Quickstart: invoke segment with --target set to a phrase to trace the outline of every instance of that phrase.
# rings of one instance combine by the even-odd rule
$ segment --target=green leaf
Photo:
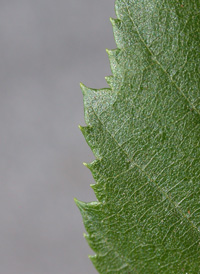
[[[81,212],[88,235],[86,237],[89,244],[96,254],[91,259],[99,273],[142,273],[146,274],[159,273],[200,273],[200,108],[200,0],[116,0],[116,7],[117,19],[111,19],[114,30],[117,49],[108,51],[113,76],[106,78],[110,88],[99,90],[91,89],[81,85],[84,96],[85,115],[86,127],[80,127],[96,158],[94,162],[87,165],[91,171],[96,182],[92,187],[99,201],[90,203],[76,202]]]

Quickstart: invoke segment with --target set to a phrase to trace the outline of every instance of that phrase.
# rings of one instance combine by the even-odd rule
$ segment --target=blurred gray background
[[[110,75],[109,63],[105,48],[115,48],[111,25],[108,17],[115,17],[114,10],[114,0],[0,0],[0,132],[0,274],[90,274],[97,273],[89,259],[87,254],[93,254],[83,236],[84,229],[81,216],[73,200],[74,196],[83,201],[90,201],[95,200],[93,192],[89,185],[94,181],[88,169],[83,166],[81,162],[90,162],[94,158],[81,133],[78,128],[78,124],[84,125],[82,95],[79,85],[79,81],[93,88],[101,88],[107,86],[103,76]]]

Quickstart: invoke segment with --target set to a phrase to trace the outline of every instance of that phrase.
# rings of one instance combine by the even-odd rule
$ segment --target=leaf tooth
[[[114,49],[112,50],[106,49],[106,51],[108,55],[109,58],[111,71],[114,77],[120,77],[121,75],[121,69],[119,63],[119,55],[121,51],[120,49]]]
[[[87,96],[91,97],[92,96],[97,96],[101,94],[102,92],[106,92],[108,91],[109,93],[110,89],[108,88],[106,88],[96,89],[88,87],[82,83],[80,83],[80,87],[82,91],[83,95],[83,96],[87,97]],[[110,51],[116,51],[114,50],[107,50]]]
[[[94,94],[95,90],[94,90],[90,88],[89,88],[82,83],[80,83],[80,87],[82,91],[83,95],[84,109],[84,113],[85,121],[87,125],[90,125],[88,111],[87,112],[87,107],[90,101],[91,96]]]
[[[84,234],[84,238],[85,238],[88,244],[91,248],[96,254],[92,255],[89,256],[89,258],[94,256],[98,258],[98,259],[107,257],[108,253],[108,252],[105,248],[101,247],[100,246],[101,242],[103,242],[103,241],[100,235],[98,235],[95,231],[94,233],[88,234]]]
[[[90,184],[91,188],[93,189],[95,193],[98,200],[100,199],[97,196],[98,196],[97,187],[100,184],[99,179],[99,175],[97,167],[99,163],[99,160],[95,159],[97,160],[92,161],[94,162],[88,163],[83,163],[83,165],[87,167],[91,172],[94,179],[96,183],[94,184]]]
[[[89,238],[89,234],[84,233],[83,235],[86,240],[90,239]]]
[[[95,244],[94,238],[96,238],[96,234],[91,234],[93,233],[89,234],[84,233],[84,237],[86,240],[88,244],[95,253],[98,253],[99,252],[98,248]]]
[[[99,175],[97,165],[98,167],[99,161],[100,160],[94,160],[93,162],[89,163],[83,163],[85,167],[86,166],[89,170],[90,169],[91,172],[94,179],[96,183],[94,184],[90,184],[90,186],[93,190],[98,201],[101,202],[104,200],[104,197],[102,193],[102,182],[103,181],[99,180]]]
[[[88,106],[89,103],[90,105],[90,99],[94,94],[95,92],[96,94],[96,90],[86,87],[83,83],[80,83],[80,87],[82,91],[83,95],[84,112],[85,121],[87,125],[90,125],[88,111],[87,112]]]
[[[121,77],[118,78],[113,76],[114,75],[110,75],[110,76],[105,77],[105,79],[107,83],[110,87],[112,92],[113,92],[112,97],[116,99],[117,98],[113,96],[116,96],[116,93],[115,92],[120,90],[118,89],[120,89],[123,82]]]
[[[101,203],[97,201],[88,203],[80,201],[79,200],[75,198],[74,200],[76,204],[79,209],[82,216],[84,225],[89,235],[91,234],[92,235],[94,231],[94,228],[93,226],[96,222],[96,225],[99,225],[100,221],[98,217],[100,212],[101,212]]]
[[[101,160],[102,158],[102,156],[100,154],[100,150],[96,147],[96,143],[94,130],[93,127],[89,126],[84,127],[80,126],[79,127],[87,143],[91,149],[94,155],[97,160]],[[88,164],[87,164],[88,166],[90,165]]]
[[[86,205],[88,205],[86,203],[78,200],[79,199],[74,198],[74,200],[81,213],[82,217],[83,216],[85,211],[87,207]]]
[[[115,12],[118,19],[120,20],[120,19],[122,15],[121,16],[121,11],[120,6],[122,5],[120,0],[116,0],[115,3]]]
[[[95,249],[94,244],[92,239],[92,235],[84,233],[84,237],[88,244],[93,250],[95,252],[99,250],[97,249]]]
[[[111,90],[110,88],[96,89],[89,88],[85,86],[85,85],[81,83],[80,86],[83,94],[84,108],[84,113],[85,121],[88,126],[91,126],[92,121],[91,117],[92,117],[91,113],[91,109],[96,108],[96,111],[103,111],[104,108],[106,108],[105,100],[107,104],[107,101],[112,98],[111,97],[110,95],[112,91]],[[102,107],[97,107],[100,106]]]
[[[95,211],[98,210],[99,206],[100,204],[101,206],[101,203],[97,201],[93,202],[88,202],[90,203],[84,202],[83,202],[75,198],[74,199],[74,200],[81,213],[81,214],[85,215],[89,215],[86,213],[91,213],[91,210]]]
[[[103,264],[99,262],[99,259],[97,254],[93,255],[89,255],[88,257],[91,261],[92,263],[99,273],[106,273],[105,270],[106,272],[105,266],[100,265]],[[102,267],[103,269],[104,272],[102,272]]]
[[[101,90],[105,91],[107,89],[103,88],[105,89],[96,89],[88,87],[82,83],[80,83],[80,87],[82,91],[83,95],[84,96],[88,96],[93,95],[97,93],[103,91]]]
[[[83,165],[89,169],[90,169],[90,164],[89,163],[85,163],[84,161]]]
[[[105,195],[102,190],[102,186],[97,182],[96,184],[92,184],[90,185],[94,192],[96,197],[98,200],[100,202],[104,203],[105,199]]]
[[[97,160],[95,160],[90,163],[83,163],[84,167],[85,165],[92,173],[94,171],[94,167],[95,167],[97,162],[99,161]]]
[[[86,141],[89,145],[92,150],[92,146],[93,147],[91,144],[90,137],[89,137],[91,133],[91,127],[89,126],[80,126],[79,124],[79,129],[80,129]]]
[[[98,216],[98,212],[100,212],[99,206],[100,204],[99,202],[95,202],[87,203],[80,201],[75,198],[74,200],[77,206],[80,211],[83,221],[85,228],[88,234],[85,234],[84,236],[88,242],[91,248],[94,248],[95,241],[91,240],[93,239],[91,238],[94,232],[93,224],[96,222],[96,223],[100,223],[99,222],[98,218],[95,218]]]
[[[87,87],[87,86],[82,83],[80,83],[80,87],[83,93],[83,95],[86,95],[89,91],[90,93],[91,89]]]
[[[113,32],[116,44],[119,49],[123,48],[124,47],[123,34],[123,24],[121,20],[120,19],[116,19],[110,18],[111,23],[113,27]]]
[[[90,88],[86,86],[82,83],[80,83],[80,87],[82,91],[83,95],[84,102],[84,106],[86,102],[87,104],[88,99],[90,99],[90,97],[97,93],[99,90]]]
[[[82,133],[85,138],[86,138],[87,132],[87,128],[88,130],[89,126],[83,127],[85,126],[79,126],[81,125],[78,126]]]
[[[86,141],[88,141],[89,135],[90,135],[91,127],[89,126],[80,126],[79,124],[79,129],[80,129]]]
[[[96,254],[94,255],[90,255],[88,256],[91,261],[96,268],[97,262],[97,255]]]
[[[107,83],[111,88],[113,91],[114,89],[114,78],[111,74],[110,76],[105,77],[105,79]]]
[[[112,57],[116,56],[116,52],[117,53],[121,50],[119,49],[115,48],[117,49],[106,49],[106,51],[109,57],[114,58]]]
[[[111,17],[110,20],[111,24],[114,26],[120,25],[122,21],[120,19],[116,19]]]

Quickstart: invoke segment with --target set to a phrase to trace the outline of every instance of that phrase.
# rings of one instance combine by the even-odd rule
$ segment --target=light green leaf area
[[[97,159],[88,165],[96,182],[92,187],[98,200],[97,202],[87,203],[76,201],[81,212],[88,235],[86,237],[90,246],[96,254],[91,259],[99,273],[142,273],[147,274],[158,273],[200,273],[200,76],[200,0],[116,0],[116,7],[117,19],[112,19],[117,49],[108,51],[113,76],[106,78],[110,88],[99,90],[90,89],[82,85],[84,99],[86,127],[81,128],[86,140]]]

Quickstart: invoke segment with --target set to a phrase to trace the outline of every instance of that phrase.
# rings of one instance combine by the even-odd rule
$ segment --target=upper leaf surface
[[[114,34],[118,49],[108,52],[113,76],[106,78],[111,89],[93,90],[82,86],[84,95],[85,119],[88,126],[82,129],[85,138],[97,158],[93,163],[88,165],[97,183],[93,187],[99,202],[86,204],[81,202],[77,202],[82,214],[88,234],[87,238],[90,245],[97,255],[92,259],[99,273],[199,273],[200,269],[200,158],[200,82],[199,78],[200,60],[200,40],[199,36],[200,26],[200,0],[181,1],[143,0],[117,0],[116,5],[117,19],[112,19]]]

